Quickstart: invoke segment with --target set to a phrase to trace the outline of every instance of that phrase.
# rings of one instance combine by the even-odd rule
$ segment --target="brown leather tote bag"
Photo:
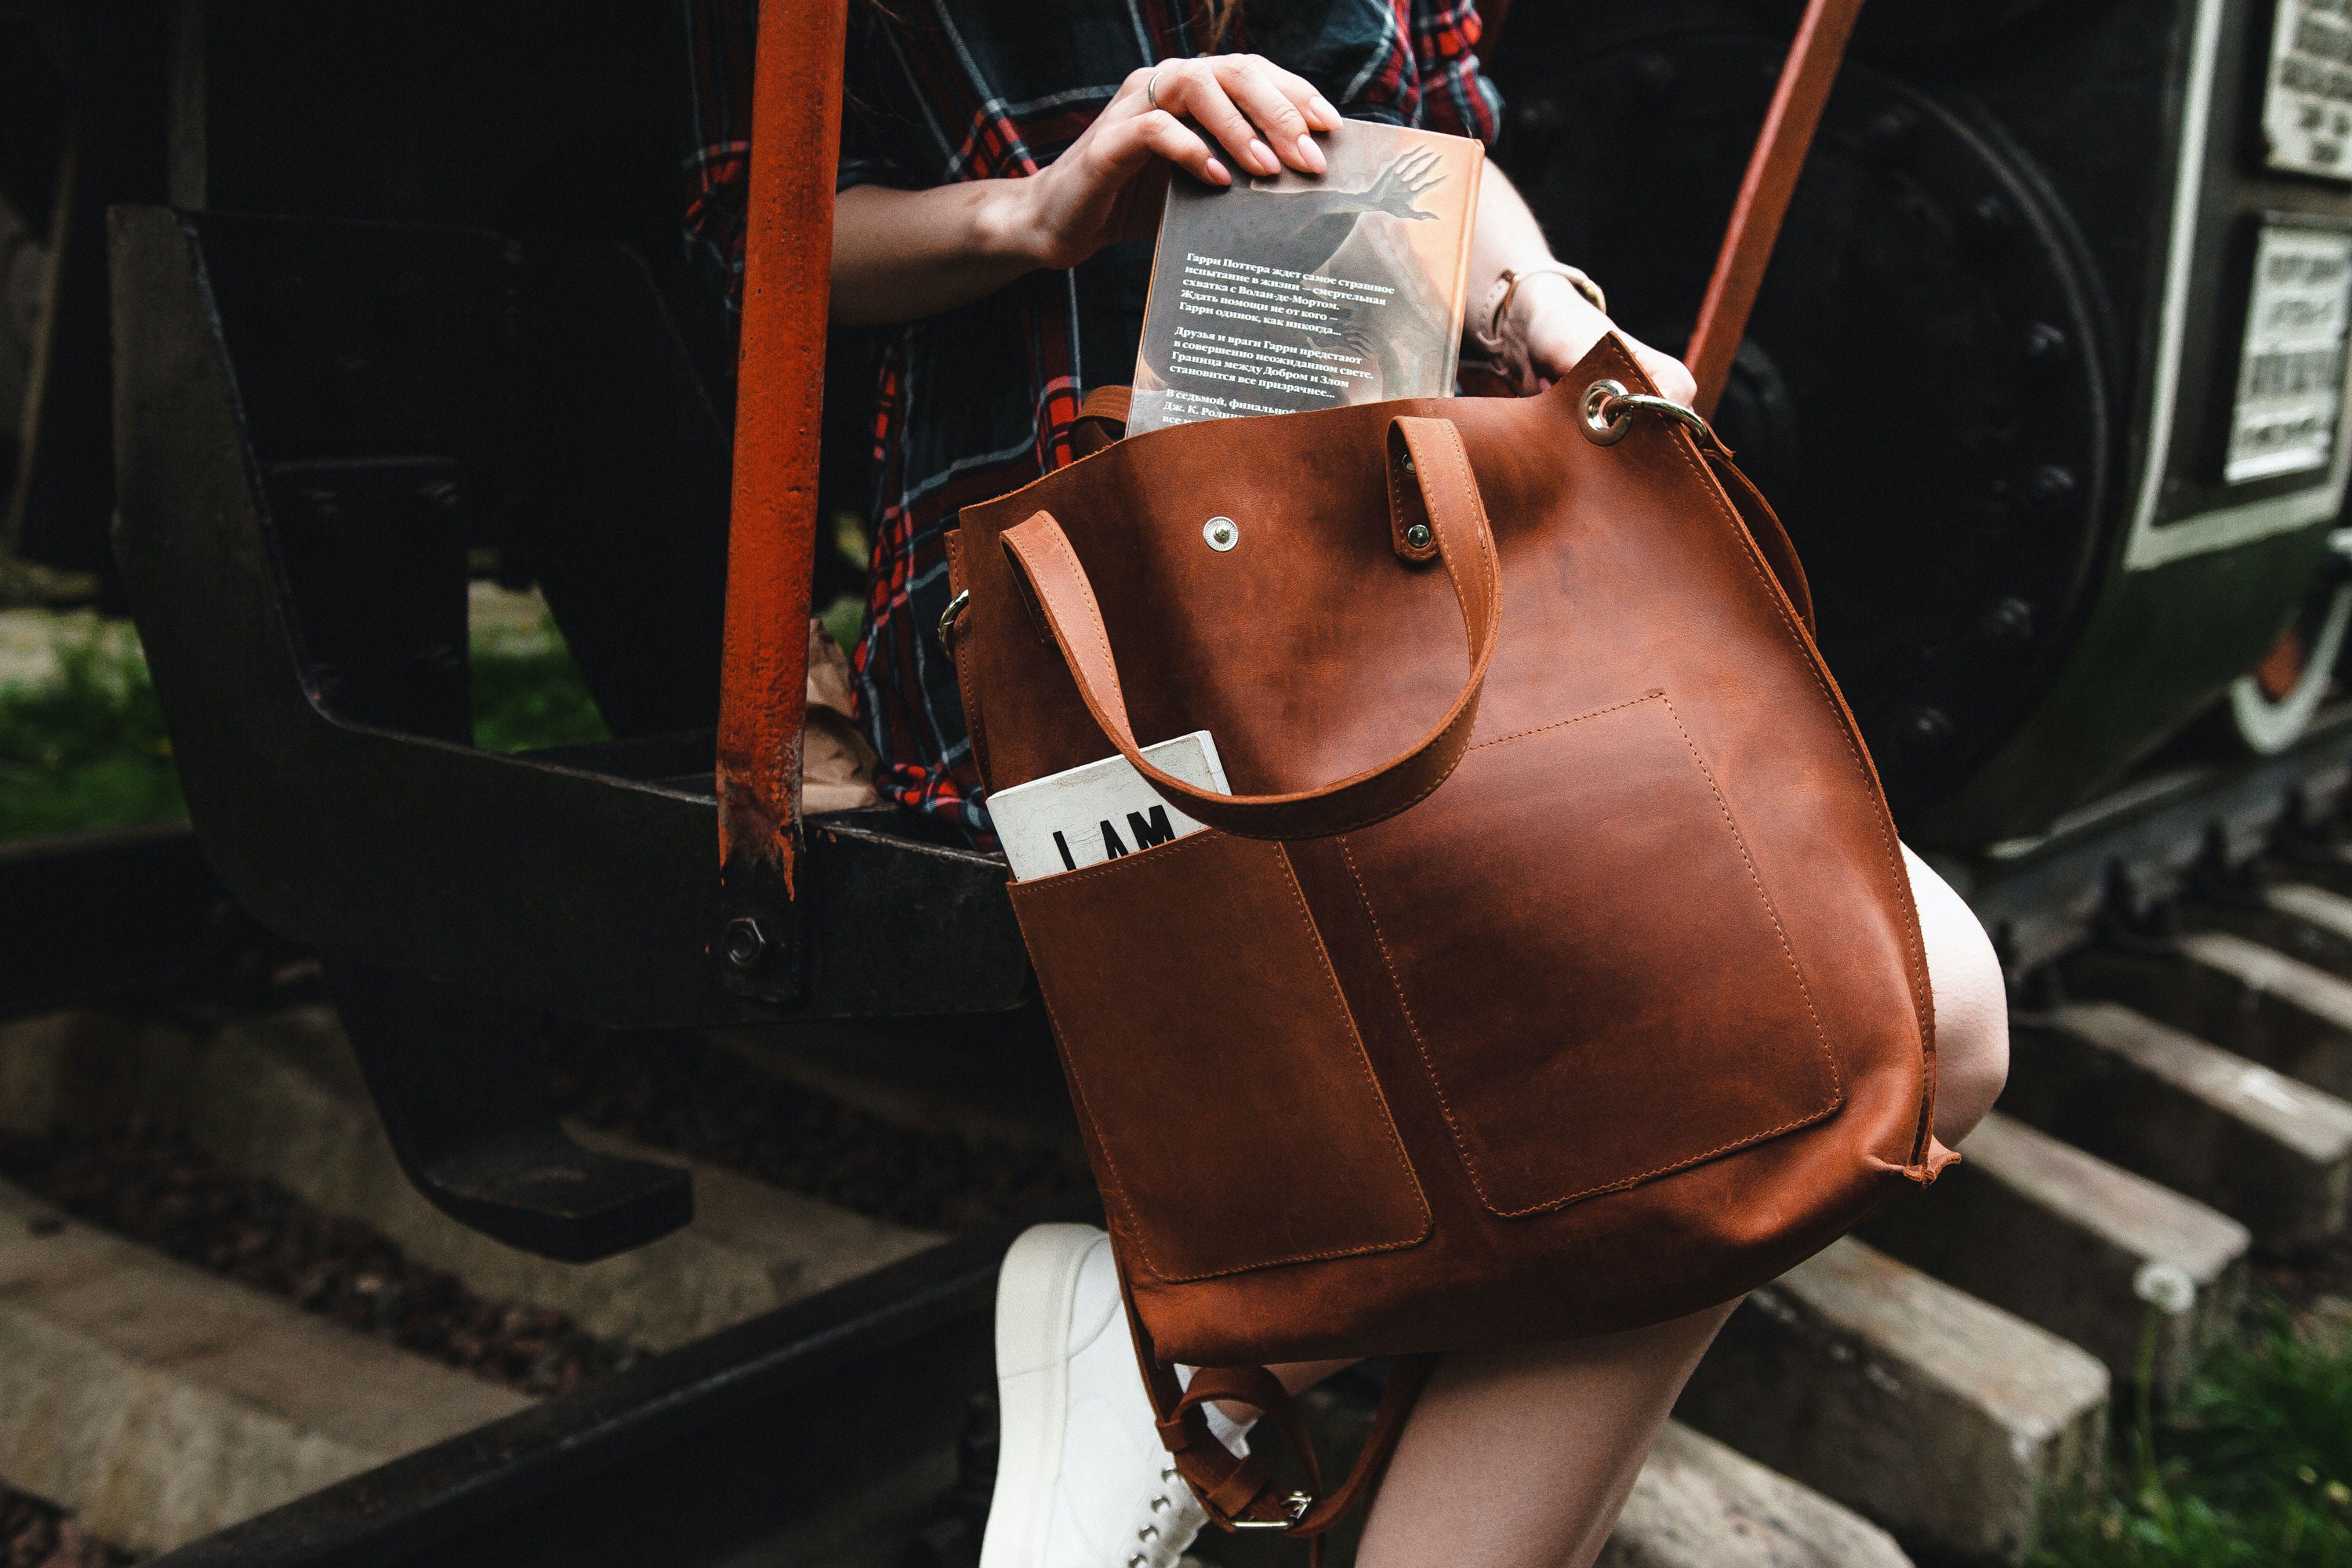
[[[1932,1013],[1921,939],[1896,836],[1858,731],[1811,637],[1807,589],[1778,521],[1697,423],[1672,414],[1613,337],[1541,397],[1412,401],[1178,426],[1124,440],[962,517],[949,552],[963,609],[952,646],[981,772],[997,790],[1118,752],[1208,831],[1011,889],[1080,1116],[1166,1441],[1219,1521],[1318,1533],[1375,1475],[1427,1363],[1401,1365],[1367,1459],[1339,1492],[1277,1495],[1262,1467],[1211,1441],[1195,1406],[1236,1396],[1296,1426],[1265,1363],[1434,1352],[1623,1330],[1729,1300],[1826,1246],[1904,1181],[1925,1182],[1951,1156],[1932,1140]],[[1209,795],[1150,767],[1139,743],[1209,730],[1236,793]],[[1206,542],[1209,519],[1238,529],[1231,549]],[[1203,1367],[1180,1396],[1172,1364]]]

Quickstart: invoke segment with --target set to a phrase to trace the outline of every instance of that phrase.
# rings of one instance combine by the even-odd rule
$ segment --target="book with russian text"
[[[1293,412],[1403,397],[1448,396],[1454,391],[1471,241],[1485,150],[1475,140],[1362,121],[1318,136],[1329,166],[1327,174],[1237,178],[1232,187],[1212,187],[1180,173],[1172,176],[1160,232],[1133,387],[1129,433],[1223,416]]]

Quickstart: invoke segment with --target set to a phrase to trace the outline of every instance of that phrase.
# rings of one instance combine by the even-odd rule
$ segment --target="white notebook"
[[[1082,868],[1200,832],[1203,826],[1167,803],[1122,756],[1114,756],[989,795],[986,805],[1015,879],[1025,882]],[[1195,787],[1223,795],[1231,793],[1211,734],[1202,730],[1141,749],[1143,756],[1159,769]]]

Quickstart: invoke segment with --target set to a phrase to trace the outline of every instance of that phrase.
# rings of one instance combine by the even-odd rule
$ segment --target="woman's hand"
[[[1224,158],[1250,175],[1273,175],[1286,167],[1312,176],[1325,173],[1328,164],[1311,132],[1338,129],[1341,117],[1308,81],[1255,55],[1225,55],[1172,60],[1133,71],[1091,125],[1055,161],[1029,178],[1005,182],[993,221],[1003,226],[991,241],[1041,268],[1075,267],[1108,243],[1150,237],[1158,221],[1158,197],[1171,163],[1212,185],[1230,185],[1234,177]],[[1183,122],[1188,116],[1208,132],[1206,139]]]
[[[1694,378],[1683,363],[1624,333],[1567,279],[1556,274],[1536,274],[1523,279],[1512,299],[1503,333],[1520,332],[1530,376],[1547,383],[1564,378],[1605,334],[1616,330],[1664,397],[1688,406],[1695,402],[1696,389]],[[1538,390],[1540,383],[1518,388],[1523,394]]]

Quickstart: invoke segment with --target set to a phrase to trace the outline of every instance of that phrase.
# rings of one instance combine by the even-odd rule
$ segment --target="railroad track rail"
[[[2352,862],[2334,837],[2352,784],[2352,710],[2326,714],[2297,747],[2272,759],[2192,764],[2151,773],[2041,837],[1946,865],[2000,941],[2019,988],[2015,1084],[1950,1179],[1758,1295],[1700,1373],[1636,1498],[1608,1562],[1653,1568],[1814,1561],[1891,1567],[1904,1558],[2021,1563],[2058,1496],[2096,1472],[2114,1394],[2137,1349],[2139,1272],[2167,1262],[2190,1281],[2195,1303],[2165,1328],[2158,1391],[2177,1385],[2243,1297],[2249,1268],[2342,1247],[2352,1213]],[[395,1457],[163,1552],[172,1568],[355,1568],[361,1564],[825,1563],[949,1568],[976,1552],[991,1459],[989,1316],[996,1261],[1020,1224],[1000,1222],[925,1246],[910,1238],[885,1263],[592,1383]],[[1895,1420],[1930,1435],[1909,1455],[1857,1466],[1853,1436]],[[105,868],[176,853],[160,836],[86,848]],[[1340,1389],[1318,1415],[1336,1442],[1360,1415],[1363,1390]],[[1248,1568],[1260,1560],[1212,1539],[1202,1559]],[[53,941],[98,940],[108,900],[88,899],[89,926]],[[1756,1547],[1759,1519],[1778,1521],[1777,1558]]]
[[[534,1407],[350,1479],[155,1559],[154,1568],[509,1568],[527,1563],[604,1565],[892,1562],[941,1520],[975,1401],[993,1391],[990,1312],[998,1262],[1019,1226],[978,1231],[670,1353],[605,1383]]]

